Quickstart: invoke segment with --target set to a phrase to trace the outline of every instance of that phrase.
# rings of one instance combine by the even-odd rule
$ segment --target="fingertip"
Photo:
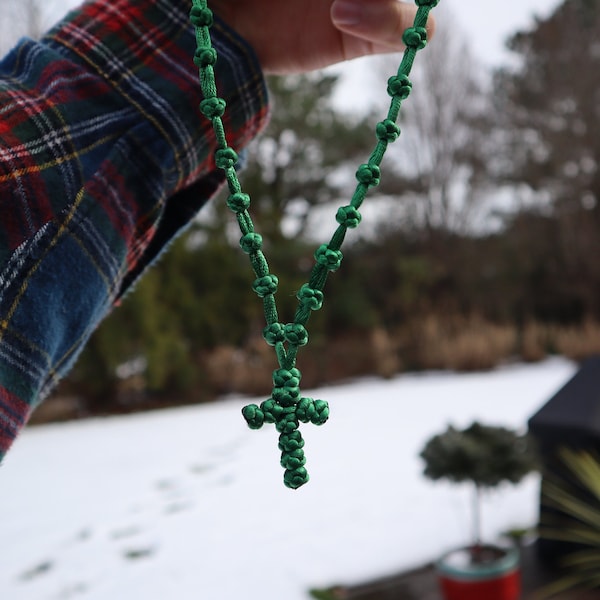
[[[386,46],[400,51],[403,47],[401,39],[405,30],[413,25],[418,10],[416,4],[394,0],[371,0],[367,3],[363,0],[334,0],[330,8],[331,21],[338,30],[358,37],[368,41],[378,46]],[[428,39],[433,36],[435,29],[435,23],[433,18],[429,18],[427,24]]]
[[[347,27],[351,28],[359,25],[363,19],[364,10],[360,3],[352,0],[336,0],[331,4],[330,14],[332,22],[336,27],[343,29]]]

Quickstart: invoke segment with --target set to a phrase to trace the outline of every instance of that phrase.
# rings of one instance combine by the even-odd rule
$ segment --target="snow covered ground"
[[[432,373],[400,376],[390,381],[362,380],[305,394],[328,400],[333,414],[325,427],[303,426],[311,482],[296,492],[283,487],[274,427],[250,432],[239,414],[244,399],[231,399],[218,404],[32,428],[26,431],[8,456],[0,472],[0,597],[9,600],[166,600],[306,600],[309,587],[362,581],[430,561],[448,548],[469,541],[469,490],[423,480],[418,454],[426,439],[451,423],[462,427],[476,418],[490,424],[520,427],[575,371],[573,363],[555,357],[536,365],[514,365],[479,374]],[[517,487],[507,487],[485,497],[483,530],[489,541],[506,528],[532,525],[536,522],[538,481],[534,475]]]

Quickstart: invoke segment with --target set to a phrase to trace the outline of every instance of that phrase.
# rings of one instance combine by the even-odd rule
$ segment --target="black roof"
[[[596,356],[585,361],[577,373],[536,413],[529,420],[529,429],[534,434],[546,431],[576,431],[600,438],[600,356]]]

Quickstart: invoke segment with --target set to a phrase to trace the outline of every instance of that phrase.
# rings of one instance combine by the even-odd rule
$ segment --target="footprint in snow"
[[[129,538],[137,535],[143,532],[139,527],[135,526],[131,526],[129,527],[125,527],[118,529],[116,529],[110,533],[111,539],[115,540],[119,540]]]
[[[37,579],[37,578],[46,574],[51,571],[54,566],[53,562],[49,561],[45,561],[40,563],[29,569],[20,575],[19,579],[22,581],[31,581]]]
[[[144,559],[151,558],[156,552],[156,548],[148,546],[150,547],[145,547],[131,548],[123,551],[122,555],[124,559],[131,561],[136,561]]]

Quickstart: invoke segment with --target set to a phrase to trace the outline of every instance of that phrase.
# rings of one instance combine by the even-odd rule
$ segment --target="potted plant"
[[[443,556],[437,563],[438,577],[446,600],[517,600],[520,595],[519,553],[516,547],[504,547],[481,543],[481,495],[484,490],[494,488],[505,482],[515,484],[537,467],[536,457],[528,437],[503,427],[488,426],[475,422],[463,430],[458,430],[451,426],[444,432],[433,437],[426,443],[420,455],[425,463],[424,475],[433,480],[445,479],[455,483],[469,482],[473,488],[473,539],[469,546],[451,551]]]

